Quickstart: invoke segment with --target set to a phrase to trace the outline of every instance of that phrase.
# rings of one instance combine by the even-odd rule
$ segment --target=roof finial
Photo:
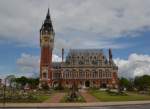
[[[113,55],[112,57],[112,51],[110,47],[109,49],[109,60],[112,60]]]
[[[50,16],[49,7],[48,10],[46,18],[49,19],[50,19]]]

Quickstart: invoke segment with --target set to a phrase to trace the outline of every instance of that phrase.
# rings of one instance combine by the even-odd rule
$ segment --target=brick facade
[[[64,59],[64,49],[62,49],[62,62],[53,62],[52,64],[52,54],[54,42],[54,33],[51,20],[49,14],[49,10],[45,21],[40,31],[40,43],[41,47],[40,76],[40,82],[41,84],[46,83],[51,87],[56,87],[60,82],[63,87],[71,87],[74,82],[79,88],[94,87],[101,88],[99,87],[107,88],[105,87],[113,88],[117,88],[118,86],[118,79],[117,75],[118,71],[118,68],[115,63],[114,63],[111,49],[110,48],[108,53],[109,57],[108,58],[106,57],[101,49],[70,49],[70,50],[66,57]]]

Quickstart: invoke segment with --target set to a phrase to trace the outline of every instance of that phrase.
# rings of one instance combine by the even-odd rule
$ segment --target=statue
[[[79,95],[78,92],[78,88],[76,84],[75,85],[75,80],[72,85],[70,94],[69,95],[69,101],[76,101]]]

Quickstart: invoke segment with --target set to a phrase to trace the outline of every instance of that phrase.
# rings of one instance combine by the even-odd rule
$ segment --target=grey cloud
[[[132,37],[138,36],[141,32],[145,31],[144,27],[150,27],[150,1],[148,0],[107,0],[57,0],[59,1],[53,0],[43,0],[45,1],[37,0],[7,0],[3,1],[0,1],[0,40],[9,40],[12,42],[23,45],[38,46],[39,40],[39,30],[44,19],[47,11],[47,7],[50,7],[52,19],[53,20],[54,28],[56,32],[56,48],[65,47],[76,46],[76,45],[85,47],[84,44],[90,40],[92,44],[86,44],[86,47],[90,47],[92,45],[99,47],[99,43],[101,43],[101,47],[106,47],[105,42],[109,48],[113,44],[112,39],[114,39],[127,36]],[[124,44],[114,43],[114,48],[121,47],[119,46],[125,47]],[[98,42],[97,38],[102,40]]]

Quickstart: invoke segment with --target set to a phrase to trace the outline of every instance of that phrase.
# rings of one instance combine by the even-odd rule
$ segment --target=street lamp
[[[4,86],[3,99],[3,104],[5,107],[6,99],[6,92],[5,94],[6,90],[6,77],[4,80]]]

